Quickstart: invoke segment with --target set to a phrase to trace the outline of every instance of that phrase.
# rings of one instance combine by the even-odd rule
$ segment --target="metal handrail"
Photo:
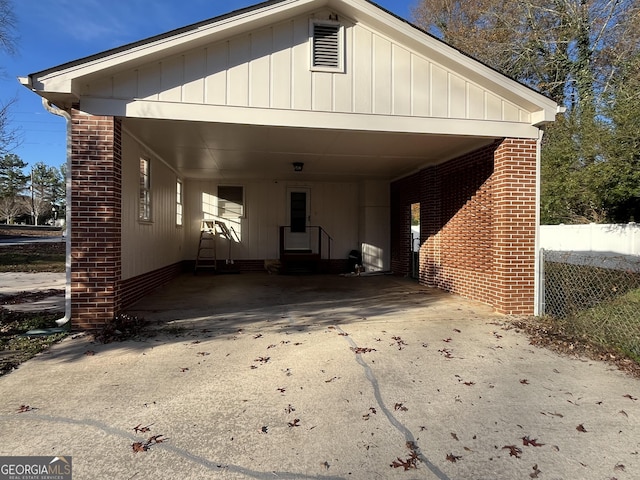
[[[331,245],[334,240],[332,236],[321,226],[310,225],[305,227],[308,229],[318,229],[318,242],[317,246],[318,254],[323,258],[323,237],[326,237],[327,241],[327,259],[331,261]],[[285,233],[286,229],[292,229],[291,225],[286,225],[284,226],[280,226],[280,251],[281,255],[287,251],[285,243]]]

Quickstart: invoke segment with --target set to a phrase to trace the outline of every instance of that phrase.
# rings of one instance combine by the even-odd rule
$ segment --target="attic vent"
[[[312,22],[311,26],[312,28],[312,64],[311,66],[313,70],[330,71],[343,71],[341,48],[342,48],[342,26],[334,22]]]

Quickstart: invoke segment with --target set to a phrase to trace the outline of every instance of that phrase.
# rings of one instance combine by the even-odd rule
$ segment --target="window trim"
[[[139,177],[138,216],[138,220],[141,222],[152,222],[152,193],[151,170],[151,160],[147,157],[141,156],[139,162]],[[143,161],[146,166],[146,174],[143,170]]]
[[[309,24],[309,31],[310,57],[309,62],[311,71],[335,73],[345,73],[345,32],[344,25],[337,21],[333,20],[310,19]],[[338,57],[337,61],[338,65],[334,67],[330,66],[314,65],[315,39],[315,25],[323,25],[338,26],[338,38],[337,53]]]
[[[176,181],[176,226],[182,227],[184,224],[184,183],[181,178],[177,178]]]
[[[246,190],[244,185],[232,184],[219,184],[216,188],[216,199],[217,217],[225,219],[242,218],[246,218]],[[221,187],[234,188],[238,188],[242,189],[242,213],[238,216],[227,216],[223,214],[223,208],[221,204],[220,189]]]

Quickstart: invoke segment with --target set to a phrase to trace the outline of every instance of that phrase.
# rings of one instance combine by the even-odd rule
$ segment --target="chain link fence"
[[[640,257],[615,255],[598,252],[563,252],[543,250],[541,257],[543,268],[543,287],[544,297],[542,313],[553,318],[565,332],[622,352],[640,361]]]

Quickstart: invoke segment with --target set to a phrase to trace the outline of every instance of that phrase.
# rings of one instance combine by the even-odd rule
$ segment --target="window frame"
[[[176,226],[182,227],[184,223],[184,184],[181,178],[177,178],[176,181]]]
[[[146,157],[140,157],[139,164],[139,186],[138,209],[138,220],[141,222],[152,222],[152,194],[151,171],[151,160]],[[142,167],[146,164],[146,168]]]
[[[236,184],[221,184],[216,186],[217,212],[217,216],[220,218],[227,219],[246,218],[246,209],[245,186]],[[241,189],[242,204],[240,205],[241,211],[239,215],[234,214],[230,215],[225,212],[224,202],[220,190],[222,188],[236,188]]]

